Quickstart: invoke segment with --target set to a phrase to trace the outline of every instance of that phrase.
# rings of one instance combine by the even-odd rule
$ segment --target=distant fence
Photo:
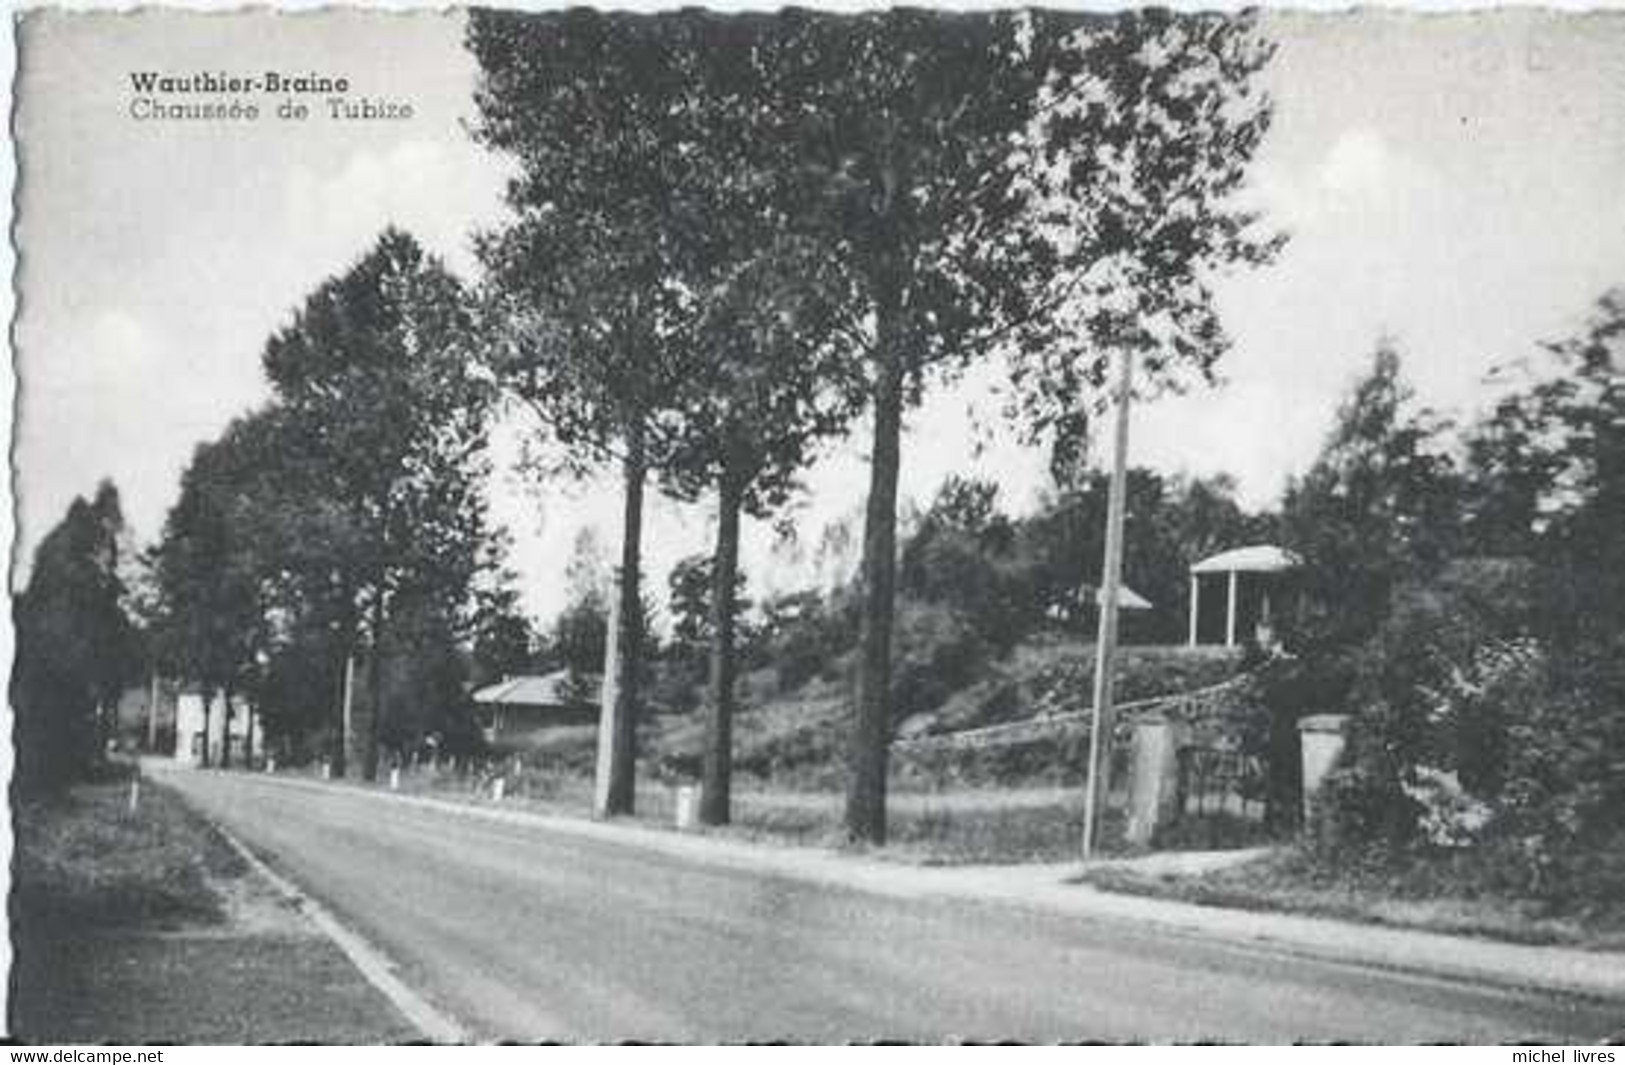
[[[1058,786],[1079,784],[1086,774],[1087,752],[1093,714],[1091,709],[1038,715],[1027,719],[948,732],[900,738],[892,743],[892,764],[899,783],[937,790],[947,787],[999,787],[1042,780]],[[1113,714],[1112,742],[1108,746],[1107,777],[1114,792],[1127,786],[1135,724],[1152,716],[1178,723],[1184,744],[1223,748],[1239,747],[1239,722],[1255,703],[1251,675],[1243,674],[1211,686],[1117,704]]]

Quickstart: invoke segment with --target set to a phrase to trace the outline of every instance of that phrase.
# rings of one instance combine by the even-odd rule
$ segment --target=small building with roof
[[[565,668],[543,675],[524,675],[509,677],[498,683],[475,691],[472,696],[480,726],[487,742],[494,744],[515,740],[544,728],[596,721],[600,679],[595,675],[577,674]]]
[[[239,695],[233,698],[229,724],[225,708],[226,698],[224,692],[216,691],[207,695],[197,686],[181,685],[174,695],[174,759],[179,764],[187,766],[218,766],[227,760],[239,766],[249,757],[259,758],[263,753],[263,737],[259,718],[252,703]]]
[[[1218,645],[1229,647],[1251,642],[1269,646],[1275,642],[1275,624],[1291,593],[1291,573],[1302,565],[1299,556],[1276,545],[1258,544],[1228,550],[1195,563],[1190,568],[1189,646]]]

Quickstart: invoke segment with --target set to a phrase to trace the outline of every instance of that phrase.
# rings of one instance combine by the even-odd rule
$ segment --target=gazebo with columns
[[[1241,639],[1251,638],[1266,643],[1271,641],[1273,613],[1279,606],[1286,574],[1300,565],[1302,561],[1291,552],[1274,545],[1260,544],[1233,549],[1197,562],[1190,569],[1189,645],[1218,644],[1231,648]],[[1226,586],[1222,616],[1213,609],[1202,611],[1202,587],[1221,582]]]

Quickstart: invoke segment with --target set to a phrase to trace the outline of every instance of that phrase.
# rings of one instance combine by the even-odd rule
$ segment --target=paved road
[[[1314,960],[1112,921],[1084,919],[1006,904],[884,897],[523,825],[507,824],[338,790],[294,787],[240,775],[177,772],[165,778],[398,962],[406,981],[483,1039],[841,1042],[876,1039],[1169,1040],[1564,1041],[1592,1041],[1620,1030],[1620,1006],[1484,988]]]

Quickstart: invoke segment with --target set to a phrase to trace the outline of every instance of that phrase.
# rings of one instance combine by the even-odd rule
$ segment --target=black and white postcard
[[[1541,1044],[1604,1064],[1625,1034],[1625,11],[1076,8],[68,10],[42,6],[16,13],[11,619],[11,1037],[30,1044],[959,1043]]]

